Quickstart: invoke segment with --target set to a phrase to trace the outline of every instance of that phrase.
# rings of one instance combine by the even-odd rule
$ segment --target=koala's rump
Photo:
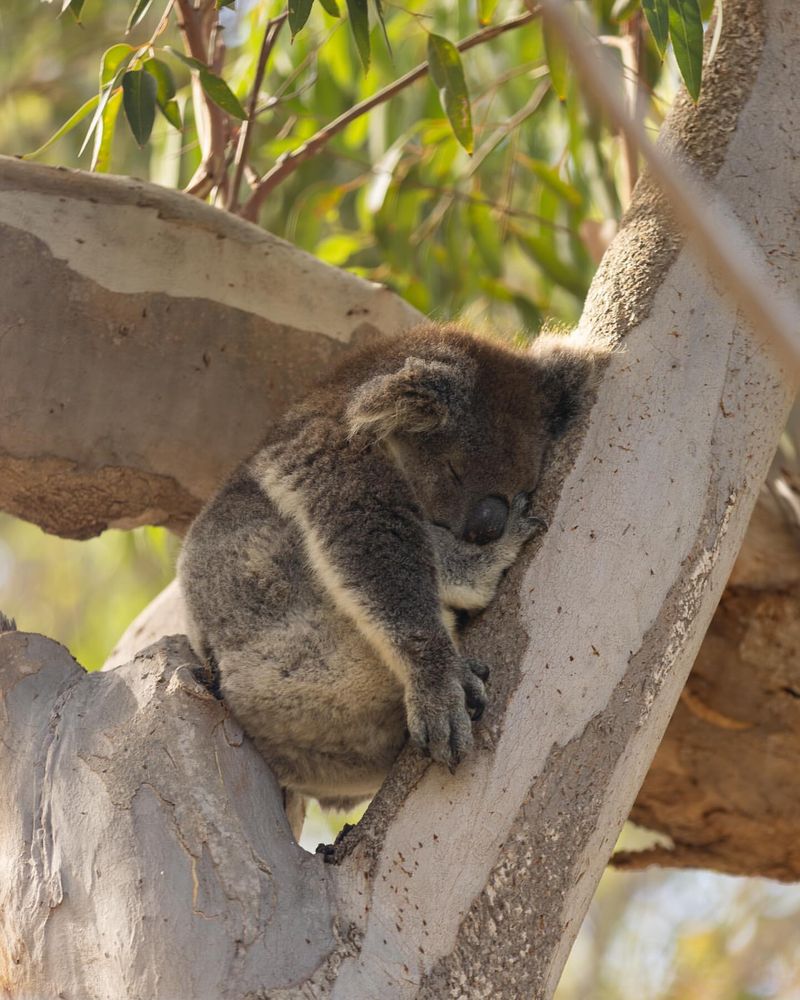
[[[350,624],[331,607],[291,616],[241,649],[224,654],[219,664],[222,694],[283,785],[322,800],[340,799],[359,800],[375,793],[406,739],[405,712],[402,686]]]
[[[362,799],[376,792],[406,738],[406,717],[402,686],[359,633],[355,625],[340,612],[313,574],[298,527],[283,518],[244,468],[220,492],[193,524],[181,557],[180,578],[186,602],[189,638],[199,657],[212,656],[218,666],[222,695],[284,786],[324,800]]]

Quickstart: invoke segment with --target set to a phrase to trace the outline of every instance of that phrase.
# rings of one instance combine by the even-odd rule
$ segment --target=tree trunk
[[[492,702],[472,756],[453,776],[406,750],[359,826],[339,846],[333,866],[301,853],[289,837],[274,782],[222,707],[194,683],[184,641],[169,638],[117,670],[85,676],[55,643],[12,632],[1,637],[5,725],[0,761],[6,803],[0,839],[8,870],[0,886],[6,987],[22,996],[141,997],[550,997],[591,895],[668,722],[730,571],[795,389],[670,225],[664,204],[646,179],[593,284],[581,324],[626,346],[611,362],[588,427],[574,432],[552,458],[542,493],[552,527],[509,576],[499,597],[466,640],[493,668]],[[395,300],[367,285],[355,307],[355,279],[302,275],[317,263],[241,224],[141,184],[101,181],[88,205],[90,179],[6,163],[0,215],[44,268],[20,272],[30,285],[0,297],[12,337],[21,321],[36,334],[4,346],[4,380],[42,379],[25,342],[55,336],[74,353],[50,401],[65,408],[34,418],[21,390],[12,399],[0,446],[6,455],[4,505],[60,531],[86,535],[100,525],[152,519],[182,524],[213,479],[250,447],[269,413],[266,401],[252,425],[235,398],[236,427],[222,418],[233,392],[257,400],[263,371],[271,372],[283,405],[315,365],[325,363],[364,329],[348,310]],[[800,12],[793,0],[729,0],[722,35],[698,108],[679,100],[663,140],[682,149],[734,209],[768,259],[776,282],[800,291],[800,239],[793,214],[799,199]],[[310,351],[287,357],[293,329],[310,331]],[[72,237],[97,240],[98,225],[109,246],[72,247]],[[242,356],[263,350],[261,371],[247,370]],[[161,369],[181,357],[175,387]],[[248,376],[243,390],[225,375],[232,370]],[[47,225],[48,211],[64,213],[59,227]],[[52,285],[58,313],[42,295]]]

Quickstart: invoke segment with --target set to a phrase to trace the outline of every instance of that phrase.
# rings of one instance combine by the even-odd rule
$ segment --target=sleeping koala
[[[472,746],[471,721],[483,714],[487,669],[460,654],[455,635],[455,611],[479,611],[491,601],[503,572],[541,523],[530,506],[550,442],[561,434],[590,397],[602,351],[563,336],[542,336],[525,352],[448,327],[423,327],[352,354],[326,383],[290,411],[258,452],[240,467],[199,515],[187,535],[179,562],[179,578],[187,610],[190,642],[198,656],[211,666],[219,690],[284,787],[332,807],[348,807],[376,792],[407,737],[435,760],[453,768]]]

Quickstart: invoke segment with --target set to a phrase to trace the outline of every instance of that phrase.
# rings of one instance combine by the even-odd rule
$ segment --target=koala
[[[524,351],[450,327],[425,326],[368,347],[348,357],[332,376],[289,412],[256,453],[237,470],[201,512],[186,535],[177,570],[187,612],[189,640],[198,657],[209,666],[219,691],[288,792],[318,799],[323,807],[348,808],[376,792],[407,738],[436,761],[453,769],[472,747],[472,724],[485,710],[487,668],[459,653],[456,616],[485,609],[525,541],[544,526],[534,511],[535,491],[550,444],[564,432],[592,395],[601,350],[568,337],[545,335]]]

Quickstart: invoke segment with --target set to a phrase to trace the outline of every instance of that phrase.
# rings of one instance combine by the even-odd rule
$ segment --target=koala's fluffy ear
[[[456,418],[462,407],[467,404],[474,382],[474,374],[466,360],[441,361],[409,356],[398,371],[373,377],[356,389],[346,411],[346,416],[351,437],[364,432],[376,439],[382,439],[394,433],[421,433],[442,427],[449,421]]]
[[[553,437],[557,438],[563,435],[580,415],[588,410],[592,403],[602,369],[611,352],[610,348],[603,344],[586,340],[577,335],[545,334],[536,338],[530,350],[537,368],[537,378],[542,392],[544,415]]]

